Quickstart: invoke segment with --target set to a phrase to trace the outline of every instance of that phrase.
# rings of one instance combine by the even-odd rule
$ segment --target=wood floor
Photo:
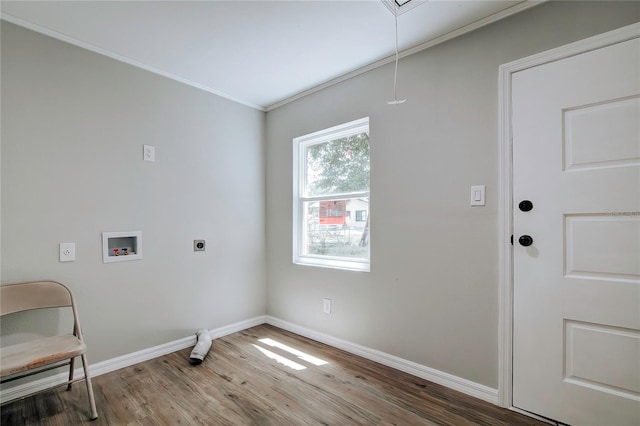
[[[449,389],[268,325],[262,325],[215,340],[208,356],[202,364],[192,367],[188,361],[190,348],[94,378],[94,389],[99,416],[92,425],[392,425],[544,425],[537,421]],[[1,425],[72,425],[89,423],[86,390],[83,383],[77,383],[69,393],[64,387],[3,406],[1,414]],[[269,358],[275,355],[283,358],[279,361]]]

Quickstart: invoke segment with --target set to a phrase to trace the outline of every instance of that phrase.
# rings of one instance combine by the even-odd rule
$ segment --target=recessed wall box
[[[103,263],[107,263],[142,259],[142,244],[140,231],[119,231],[117,232],[102,232],[103,258]]]

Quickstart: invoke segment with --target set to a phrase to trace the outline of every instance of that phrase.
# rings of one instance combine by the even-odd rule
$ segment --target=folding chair
[[[69,289],[61,283],[50,281],[40,281],[5,285],[0,286],[0,316],[26,311],[45,308],[70,308],[73,314],[73,333],[71,334],[39,338],[34,340],[1,348],[0,353],[0,384],[64,366],[70,365],[69,380],[65,383],[69,391],[73,383],[85,379],[90,407],[90,418],[94,421],[98,416],[86,356],[87,347],[83,340],[77,312],[73,297]],[[84,372],[84,378],[73,380],[74,370],[74,361],[77,356],[81,356]]]

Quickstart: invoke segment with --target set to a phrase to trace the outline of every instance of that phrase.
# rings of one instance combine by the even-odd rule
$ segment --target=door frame
[[[513,355],[513,246],[510,239],[513,234],[513,207],[512,124],[512,77],[514,73],[604,47],[640,37],[640,22],[627,26],[505,64],[499,66],[499,164],[499,227],[498,232],[499,242],[499,300],[498,347],[499,351],[498,380],[498,405],[529,415],[532,414],[513,407],[513,388],[512,384],[513,368],[512,359]]]

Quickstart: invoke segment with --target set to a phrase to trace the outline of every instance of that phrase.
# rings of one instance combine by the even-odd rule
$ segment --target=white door
[[[513,405],[518,408],[571,425],[640,425],[640,54],[640,42],[635,39],[514,73],[512,78],[514,275],[513,362]],[[531,201],[531,210],[522,212],[519,204],[525,200]]]

